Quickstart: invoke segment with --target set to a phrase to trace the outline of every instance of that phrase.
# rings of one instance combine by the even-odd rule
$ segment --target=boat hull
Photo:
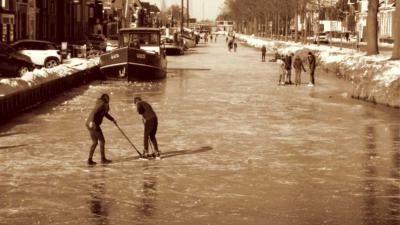
[[[165,48],[166,54],[169,55],[182,55],[184,54],[184,50],[183,47],[181,47],[173,45],[166,45]]]
[[[165,55],[160,55],[156,53],[152,53],[139,49],[126,47],[117,49],[109,53],[105,54],[100,57],[100,68],[107,78],[112,78],[125,79],[129,81],[144,80],[153,80],[162,79],[166,77],[166,69],[167,63]]]

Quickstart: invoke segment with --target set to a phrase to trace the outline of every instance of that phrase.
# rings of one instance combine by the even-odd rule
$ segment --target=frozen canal
[[[70,91],[32,111],[19,116],[0,128],[0,225],[60,224],[105,225],[155,224],[276,225],[363,225],[400,224],[400,119],[398,110],[392,110],[351,99],[342,90],[347,88],[345,83],[336,79],[317,76],[317,87],[277,86],[277,65],[267,62],[261,64],[259,51],[239,45],[238,53],[227,53],[221,36],[220,43],[196,48],[184,56],[169,57],[169,76],[164,82],[154,83],[97,82]],[[105,119],[102,127],[106,138],[106,155],[115,162],[106,166],[87,167],[86,162],[91,142],[84,123],[100,93],[110,93],[111,114],[141,150],[143,126],[140,118],[133,108],[133,96],[139,94],[153,105],[159,117],[158,141],[165,158],[160,161],[138,161],[135,152],[113,124]],[[94,160],[100,163],[100,156],[97,148]],[[303,83],[308,82],[308,75],[303,75]]]

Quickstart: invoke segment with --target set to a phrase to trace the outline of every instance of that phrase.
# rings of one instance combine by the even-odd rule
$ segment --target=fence
[[[94,67],[87,70],[78,72],[70,75],[46,82],[28,89],[24,90],[0,97],[0,124],[5,122],[12,117],[37,105],[54,96],[72,88],[86,83],[95,79],[101,79],[101,73],[99,67]]]

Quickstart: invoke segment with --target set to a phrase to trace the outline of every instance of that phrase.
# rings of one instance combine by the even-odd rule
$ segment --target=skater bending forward
[[[135,97],[134,100],[135,106],[136,104],[137,111],[141,116],[142,114],[144,125],[144,151],[142,157],[145,158],[150,157],[148,149],[149,141],[150,140],[154,148],[155,153],[154,153],[153,157],[160,157],[160,151],[159,151],[157,142],[156,138],[156,134],[158,125],[158,120],[156,114],[150,104],[145,101],[142,100],[141,97]]]

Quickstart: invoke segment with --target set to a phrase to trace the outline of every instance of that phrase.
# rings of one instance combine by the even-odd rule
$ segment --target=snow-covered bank
[[[263,39],[257,37],[240,34],[236,34],[236,37],[241,40],[247,42],[248,45],[259,48],[265,44],[267,50],[271,52],[278,51],[279,54],[286,54],[291,53],[298,54],[305,60],[308,51],[312,51],[317,57],[318,67],[327,70],[352,82],[353,90],[351,94],[354,98],[358,98],[377,103],[387,105],[393,107],[400,107],[400,60],[394,61],[389,60],[390,56],[384,56],[380,55],[374,56],[367,56],[363,53],[348,49],[341,49],[337,47],[321,46],[310,44],[306,44]],[[317,78],[318,81],[318,73]]]
[[[99,58],[88,59],[74,58],[66,60],[61,64],[55,67],[47,69],[47,68],[36,69],[23,75],[21,78],[6,78],[0,79],[0,96],[2,96],[19,91],[34,87],[48,81],[67,76],[79,71],[83,71],[96,66],[99,64]]]

